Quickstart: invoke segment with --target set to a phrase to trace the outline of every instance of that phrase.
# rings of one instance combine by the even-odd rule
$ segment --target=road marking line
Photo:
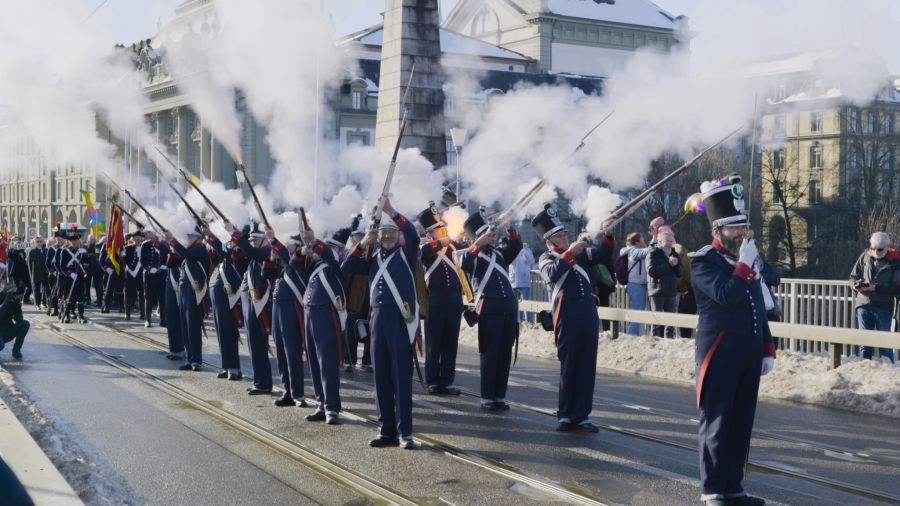
[[[624,466],[639,471],[643,473],[678,482],[692,487],[699,488],[699,480],[645,464],[588,448],[577,447],[575,448],[569,448],[569,451],[601,461]]]

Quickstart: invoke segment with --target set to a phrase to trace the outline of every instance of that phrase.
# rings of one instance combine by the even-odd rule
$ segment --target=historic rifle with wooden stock
[[[271,228],[252,183],[246,171],[244,164],[236,161],[235,166],[235,172],[237,180],[242,184],[246,185],[254,201],[255,208],[260,219],[267,228]]]
[[[211,199],[206,196],[205,194],[193,180],[194,179],[180,167],[175,164],[158,146],[153,146],[167,162],[175,168],[178,172],[187,182],[204,200],[208,207],[224,222],[231,222],[228,219],[214,203]]]

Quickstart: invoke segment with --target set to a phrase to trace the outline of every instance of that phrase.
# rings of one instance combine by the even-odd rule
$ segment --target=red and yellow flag
[[[122,210],[114,203],[111,204],[108,232],[106,240],[106,253],[117,274],[121,273],[121,267],[119,263],[120,255],[125,242],[124,237],[124,227]]]

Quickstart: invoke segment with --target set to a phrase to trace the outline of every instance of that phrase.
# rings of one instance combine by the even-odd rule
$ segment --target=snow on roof
[[[496,46],[492,44],[445,29],[441,27],[440,32],[441,51],[445,53],[494,58],[527,62],[529,58],[519,53]],[[375,46],[381,46],[383,41],[383,25],[377,25],[348,36],[338,43],[346,43],[353,42]]]
[[[650,27],[671,30],[675,30],[675,17],[648,0],[616,0],[611,4],[594,0],[547,0],[547,6],[544,12],[550,12],[558,15]]]
[[[808,51],[772,59],[765,61],[752,63],[743,70],[747,75],[754,76],[762,76],[795,73],[805,73],[810,72],[815,69],[817,63],[828,59],[840,57],[849,50],[846,48],[831,48],[827,49],[814,51]]]
[[[826,99],[839,98],[843,96],[843,93],[837,88],[831,88],[819,95],[812,95],[806,92],[802,92],[786,97],[783,101],[783,103],[790,103],[814,100],[822,100]]]

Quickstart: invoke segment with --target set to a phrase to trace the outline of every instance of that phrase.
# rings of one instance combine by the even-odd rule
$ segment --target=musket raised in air
[[[220,218],[225,222],[229,222],[228,218],[221,211],[210,198],[205,195],[205,194],[187,173],[180,167],[175,164],[158,146],[154,146],[154,147],[164,159],[178,171],[178,172],[197,193],[202,197],[209,208]]]
[[[246,171],[244,164],[235,162],[235,174],[239,183],[246,185],[254,201],[255,208],[260,219],[268,229],[271,227],[263,210],[253,185]]]

